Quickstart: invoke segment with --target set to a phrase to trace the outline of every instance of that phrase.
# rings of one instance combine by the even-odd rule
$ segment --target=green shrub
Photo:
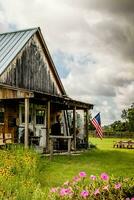
[[[39,189],[38,178],[39,174],[40,158],[38,154],[32,149],[25,149],[22,147],[18,147],[14,148],[10,147],[10,149],[8,149],[0,150],[0,198],[1,200],[10,199],[25,200],[29,200],[36,196],[35,194],[38,187],[38,192],[39,194]],[[40,188],[40,192],[41,194],[41,190]]]

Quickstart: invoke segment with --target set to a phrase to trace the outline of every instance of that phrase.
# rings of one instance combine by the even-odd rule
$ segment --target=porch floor
[[[53,152],[53,156],[58,155],[64,155],[62,156],[66,155],[75,156],[82,155],[80,154],[88,151],[90,150],[88,149],[89,150],[85,150],[81,149],[83,150],[71,151],[70,154],[66,151],[55,151]],[[49,153],[43,153],[42,155],[46,157],[51,156],[51,154]]]

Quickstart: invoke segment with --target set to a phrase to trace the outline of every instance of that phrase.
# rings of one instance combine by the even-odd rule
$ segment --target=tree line
[[[134,132],[134,103],[132,103],[131,106],[126,109],[123,109],[121,115],[121,120],[118,120],[114,122],[108,126],[104,126],[104,130],[110,129],[108,130],[111,131],[120,131],[125,132],[123,131],[130,132]]]
[[[114,121],[112,124],[105,126],[103,128],[105,132],[134,132],[134,103],[132,103],[131,106],[126,109],[123,109],[121,115],[121,120]],[[91,115],[89,115],[89,130],[94,130],[94,128],[91,122]]]

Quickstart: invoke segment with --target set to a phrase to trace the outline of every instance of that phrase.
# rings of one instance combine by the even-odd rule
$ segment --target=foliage
[[[133,132],[134,130],[134,102],[129,108],[125,110],[125,109],[122,111],[122,115],[121,116],[124,121],[125,119],[125,125],[127,130],[131,132]]]
[[[112,129],[114,132],[119,131],[126,131],[126,124],[125,123],[120,121],[119,119],[118,121],[116,121],[112,124],[111,125]]]
[[[111,125],[104,125],[103,128],[104,131],[108,133],[112,132],[113,131],[111,127]]]
[[[41,192],[40,184],[39,183],[37,178],[39,174],[38,168],[40,159],[37,153],[31,149],[32,150],[23,149],[23,147],[10,147],[10,149],[6,149],[0,150],[0,198],[1,200],[10,199],[22,200],[31,199],[35,199],[35,194],[37,190]]]
[[[121,118],[126,121],[127,121],[127,110],[123,109],[122,111]]]
[[[129,199],[133,199],[134,197],[134,179],[125,178],[127,179],[110,177],[105,173],[101,173],[99,177],[92,175],[89,177],[85,172],[81,172],[70,181],[65,182],[61,187],[52,188],[50,191],[50,196],[49,196],[51,200],[80,200],[84,199],[91,200],[114,200],[119,199],[117,200]]]
[[[116,132],[120,131],[125,132],[134,132],[134,102],[128,109],[124,109],[122,110],[121,117],[123,121],[118,120],[113,122],[113,123],[107,126],[104,126],[104,131],[107,132],[112,132],[116,134]]]
[[[71,176],[72,177],[80,171],[85,171],[89,174],[90,173],[99,175],[103,171],[107,171],[110,176],[114,175],[116,177],[120,176],[127,177],[131,178],[134,173],[133,162],[134,164],[134,155],[133,157],[134,150],[122,149],[112,149],[113,139],[104,139],[102,140],[94,138],[90,138],[91,143],[96,145],[98,149],[92,149],[88,151],[84,152],[79,155],[78,154],[70,156],[54,156],[52,160],[48,157],[42,156],[37,154],[33,149],[25,149],[22,147],[15,147],[13,148],[0,150],[0,200],[7,200],[5,199],[14,200],[48,200],[48,192],[51,187],[57,187],[62,184],[67,180],[71,180]]]

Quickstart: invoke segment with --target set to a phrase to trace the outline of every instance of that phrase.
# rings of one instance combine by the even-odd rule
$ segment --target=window
[[[36,124],[44,124],[45,116],[45,111],[43,110],[36,110]]]
[[[0,108],[0,123],[4,123],[4,108]]]

